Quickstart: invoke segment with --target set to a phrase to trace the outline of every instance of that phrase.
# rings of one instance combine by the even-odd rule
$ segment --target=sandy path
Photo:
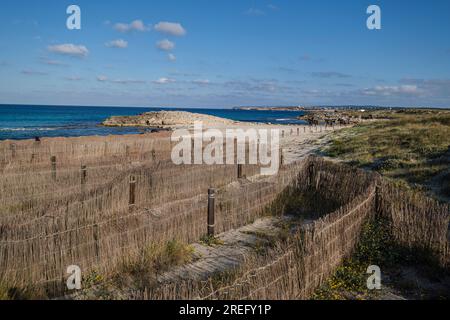
[[[194,261],[188,264],[174,268],[158,277],[158,281],[162,283],[167,282],[171,282],[183,279],[203,279],[217,272],[222,272],[237,267],[244,260],[246,255],[255,252],[255,245],[267,241],[267,236],[274,236],[281,231],[279,225],[283,222],[287,222],[293,218],[287,217],[275,217],[259,219],[252,224],[220,234],[217,237],[223,244],[211,247],[201,243],[196,243],[192,245],[194,249]],[[324,127],[311,129],[306,126],[277,126],[275,127],[285,131],[284,137],[280,141],[285,159],[285,163],[290,163],[304,158],[309,155],[314,153],[327,142],[327,134],[334,132],[331,128],[326,131]],[[256,126],[266,128],[271,126]],[[299,128],[299,133],[297,136],[297,128]]]
[[[267,237],[276,236],[282,229],[278,226],[280,222],[289,220],[289,218],[283,217],[277,218],[271,217],[257,220],[252,224],[240,228],[223,233],[217,236],[218,241],[221,244],[211,246],[201,243],[196,243],[192,245],[194,251],[193,256],[193,262],[185,265],[174,268],[158,277],[160,283],[189,279],[193,280],[204,279],[217,272],[222,272],[236,267],[243,262],[246,256],[254,251],[256,245],[267,243]]]
[[[310,127],[306,125],[273,125],[249,123],[240,123],[235,125],[226,125],[204,126],[203,129],[219,129],[225,136],[225,129],[240,129],[244,130],[253,129],[276,129],[280,130],[280,144],[284,154],[286,163],[290,163],[295,161],[300,160],[317,151],[327,143],[329,135],[336,131],[351,126],[336,126],[333,128],[330,127],[326,128],[324,124],[316,127]],[[193,127],[184,127],[192,132]]]

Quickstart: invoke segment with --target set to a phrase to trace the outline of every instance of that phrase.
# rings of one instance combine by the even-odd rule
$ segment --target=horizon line
[[[322,104],[312,105],[251,105],[243,106],[221,107],[181,107],[173,106],[169,107],[165,106],[133,106],[129,105],[125,106],[121,105],[86,105],[82,104],[78,105],[45,104],[30,104],[8,103],[0,103],[0,106],[14,106],[37,107],[80,107],[103,108],[137,108],[160,109],[221,109],[230,110],[242,108],[304,108],[308,109],[317,108],[380,108],[385,109],[389,108],[396,109],[421,109],[434,110],[450,109],[450,106],[446,107],[426,106],[388,106],[366,105],[351,104],[327,105]]]

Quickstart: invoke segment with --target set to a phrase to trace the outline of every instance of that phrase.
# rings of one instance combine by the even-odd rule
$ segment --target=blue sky
[[[343,105],[347,104],[450,107],[450,0],[345,1],[325,0],[310,1],[290,0],[202,0],[126,1],[2,0],[0,14],[0,103],[80,105],[192,107],[230,107],[244,105]],[[82,30],[66,29],[66,8],[74,3],[81,8]],[[366,8],[372,4],[380,5],[382,15],[382,30],[368,30]]]

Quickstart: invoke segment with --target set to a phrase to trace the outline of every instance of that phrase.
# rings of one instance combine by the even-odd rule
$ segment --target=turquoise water
[[[34,106],[12,105],[0,105],[0,140],[11,139],[28,139],[36,137],[70,137],[96,135],[127,134],[133,134],[142,132],[142,129],[136,128],[112,128],[99,126],[101,122],[110,116],[131,115],[137,115],[147,111],[174,110],[189,111],[221,117],[239,121],[253,122],[289,124],[296,124],[304,122],[294,119],[304,112],[278,111],[269,111],[218,109],[169,109],[147,108],[125,107],[99,107],[59,106]]]

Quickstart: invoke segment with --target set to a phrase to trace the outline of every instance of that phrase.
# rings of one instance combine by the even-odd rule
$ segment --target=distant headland
[[[304,111],[308,112],[328,110],[345,109],[386,109],[389,107],[371,106],[358,106],[353,106],[241,106],[232,108],[235,110],[246,110],[269,111]]]

